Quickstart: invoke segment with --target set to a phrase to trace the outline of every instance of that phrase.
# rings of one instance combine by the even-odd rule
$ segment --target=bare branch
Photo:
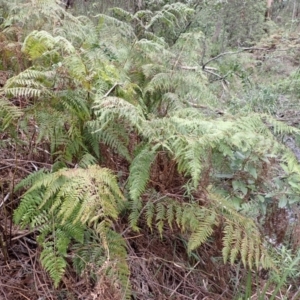
[[[213,61],[218,59],[223,56],[227,55],[231,55],[238,54],[242,52],[249,51],[261,50],[262,51],[272,51],[275,49],[261,48],[249,47],[251,48],[241,48],[240,50],[236,51],[232,51],[220,53],[220,54],[210,59],[202,65],[202,67],[203,71],[206,67],[206,65]],[[286,51],[289,49],[276,49],[276,51]]]
[[[107,92],[103,97],[104,98],[106,98],[118,85],[122,85],[119,83],[115,83]]]

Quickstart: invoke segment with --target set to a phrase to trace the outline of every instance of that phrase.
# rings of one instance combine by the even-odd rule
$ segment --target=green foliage
[[[130,274],[127,262],[127,254],[125,242],[123,238],[119,234],[112,230],[108,230],[106,233],[107,242],[109,253],[109,257],[106,256],[106,251],[102,245],[101,240],[92,230],[85,231],[84,242],[80,244],[74,244],[73,247],[74,254],[73,264],[76,271],[79,275],[83,275],[84,273],[89,274],[94,281],[99,282],[103,276],[102,270],[109,277],[113,286],[119,286],[121,283],[123,299],[130,299],[130,285],[128,281]]]
[[[258,204],[266,209],[269,199],[279,202],[281,207],[287,207],[299,194],[300,168],[294,156],[280,141],[281,136],[299,134],[299,130],[275,119],[266,109],[256,110],[250,105],[242,110],[238,104],[232,110],[235,115],[220,110],[220,101],[211,89],[202,64],[206,49],[204,33],[198,29],[189,25],[196,12],[188,4],[148,2],[149,7],[156,7],[150,11],[146,9],[132,14],[120,8],[112,8],[110,16],[100,14],[95,17],[96,24],[84,17],[74,17],[52,1],[38,1],[36,11],[31,3],[23,2],[11,12],[10,23],[29,22],[28,34],[23,32],[22,53],[31,64],[7,80],[2,90],[0,120],[1,131],[22,121],[22,126],[29,132],[34,131],[33,141],[37,144],[42,143],[49,149],[53,164],[51,172],[39,171],[26,177],[17,187],[27,189],[14,213],[14,221],[23,227],[30,226],[39,232],[38,242],[42,246],[41,261],[57,287],[66,269],[71,250],[75,269],[80,274],[88,274],[99,284],[105,275],[110,279],[113,286],[121,285],[122,294],[130,299],[129,269],[127,262],[126,242],[116,225],[126,221],[127,230],[145,230],[145,225],[164,239],[170,229],[184,237],[189,255],[205,244],[219,243],[218,251],[224,262],[234,264],[239,260],[249,269],[273,268],[274,264],[266,249],[264,237],[255,220]],[[246,43],[254,37],[248,27],[238,36],[230,36],[233,19],[223,17],[229,44]],[[253,5],[249,2],[242,5],[243,10],[255,11],[254,23],[261,18],[261,2]],[[223,16],[238,3],[232,2],[215,4],[223,9]],[[11,104],[14,98],[26,100],[26,105],[20,109]],[[120,174],[118,183],[113,174],[116,170]],[[222,233],[218,241],[215,235],[217,230]],[[100,168],[99,164],[115,169]],[[236,72],[244,71],[233,66]],[[118,219],[122,211],[124,218]]]
[[[139,40],[144,38],[157,37],[163,38],[169,43],[173,44],[177,39],[181,33],[180,29],[188,24],[190,18],[193,14],[194,10],[190,8],[187,4],[178,2],[170,4],[160,5],[156,10],[141,10],[137,11],[134,15],[118,7],[116,7],[111,10],[114,17],[127,23],[131,21],[134,25],[134,30],[136,35]]]
[[[247,283],[244,295],[237,298],[238,300],[247,299],[249,295],[257,294],[259,300],[264,300],[268,294],[269,299],[274,300],[282,295],[286,295],[284,299],[288,299],[286,293],[284,285],[287,283],[292,286],[291,282],[292,282],[299,277],[299,273],[298,269],[299,263],[299,251],[293,255],[285,246],[283,246],[272,249],[274,259],[277,265],[277,269],[281,270],[276,272],[272,271],[268,279],[265,283],[263,288],[261,288],[257,277],[257,286],[255,289],[252,285],[252,280],[250,272],[247,277]],[[268,292],[268,288],[272,285],[272,292]],[[298,292],[294,295],[298,296]]]
[[[247,1],[241,2],[237,0],[227,1],[228,2],[220,1],[204,1],[205,4],[199,7],[198,18],[195,22],[194,26],[199,27],[204,31],[206,35],[212,37],[211,42],[216,43],[218,50],[222,52],[227,46],[232,47],[242,46],[246,47],[251,45],[258,40],[264,35],[268,25],[265,23],[266,1],[260,0],[255,2]]]
[[[173,220],[177,219],[177,226],[183,231],[187,230],[190,234],[188,245],[189,252],[202,244],[213,234],[213,227],[221,222],[218,216],[227,217],[224,225],[223,254],[224,260],[233,263],[240,257],[245,266],[259,268],[260,261],[266,268],[272,266],[272,262],[266,253],[257,225],[236,212],[236,208],[240,209],[239,205],[234,208],[232,204],[237,197],[241,200],[240,204],[250,201],[250,195],[267,194],[274,187],[264,179],[262,184],[260,176],[265,173],[266,164],[270,165],[268,173],[279,172],[271,164],[272,159],[276,154],[284,161],[283,152],[288,152],[277,141],[275,136],[285,133],[298,133],[298,130],[277,121],[268,115],[251,113],[246,116],[234,116],[226,115],[217,119],[212,117],[212,111],[202,113],[196,108],[186,108],[192,104],[196,106],[203,103],[198,82],[202,82],[205,90],[205,78],[203,74],[192,69],[183,70],[177,67],[189,62],[190,57],[184,50],[188,40],[200,35],[186,35],[185,43],[179,39],[172,49],[158,50],[164,48],[162,44],[140,40],[133,45],[132,52],[138,44],[138,53],[147,46],[146,61],[144,60],[142,81],[143,92],[138,102],[129,104],[118,98],[109,98],[96,100],[100,103],[94,107],[97,118],[91,123],[95,131],[105,132],[109,122],[122,124],[128,131],[136,130],[146,145],[131,162],[128,188],[131,201],[130,225],[138,230],[138,222],[144,215],[149,228],[155,222],[159,232],[163,236],[163,228],[168,224],[172,227]],[[194,190],[205,190],[212,182],[219,193],[226,196],[228,203],[225,207],[231,207],[230,211],[218,210],[216,203],[208,197],[209,201],[213,203],[211,211],[194,204],[190,210],[186,204],[175,206],[168,205],[161,201],[154,205],[147,200],[143,209],[143,192],[147,195],[152,192],[150,182],[155,164],[155,149],[164,152],[176,164],[178,172],[191,182]],[[162,55],[161,66],[154,64],[150,53],[159,51]],[[223,176],[233,179],[231,184],[224,186]],[[135,72],[140,61],[134,60]],[[212,95],[208,101],[212,105]],[[190,224],[187,220],[195,223]],[[168,63],[169,58],[172,65]]]
[[[225,263],[228,259],[232,265],[239,257],[241,259],[244,266],[248,266],[251,270],[254,266],[257,270],[261,264],[266,268],[274,268],[274,262],[267,252],[259,231],[255,222],[244,216],[236,212],[236,210],[228,200],[226,201],[218,196],[215,195],[215,201],[219,202],[219,209],[222,210],[225,216],[225,223],[224,230],[223,247],[222,252],[224,261]]]
[[[24,227],[29,224],[31,228],[38,228],[39,232],[38,242],[42,245],[41,261],[46,270],[48,271],[56,287],[64,274],[67,263],[66,258],[71,241],[75,241],[81,245],[88,241],[84,237],[86,231],[92,228],[98,239],[103,250],[103,255],[108,260],[112,259],[118,266],[118,261],[120,252],[125,257],[126,252],[119,249],[120,245],[120,241],[107,236],[112,235],[110,227],[113,220],[117,219],[119,213],[123,206],[123,197],[118,187],[116,180],[109,170],[94,165],[84,169],[62,169],[53,173],[38,172],[21,182],[16,188],[18,189],[25,186],[31,185],[23,197],[20,205],[14,214],[14,221]],[[112,276],[116,276],[126,271],[129,274],[123,258],[122,265],[122,269],[115,268]]]
[[[0,95],[0,131],[5,131],[11,125],[15,125],[15,121],[19,119],[23,114],[22,110],[17,107],[10,102],[4,95]]]

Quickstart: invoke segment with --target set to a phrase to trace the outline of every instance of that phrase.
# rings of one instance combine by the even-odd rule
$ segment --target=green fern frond
[[[42,96],[41,95],[49,97],[53,97],[54,96],[52,92],[49,88],[49,83],[53,76],[53,72],[49,72],[45,71],[46,72],[37,71],[33,69],[28,69],[8,79],[3,89],[7,96],[31,98],[30,97],[38,98]]]
[[[115,220],[123,206],[123,196],[113,175],[110,170],[101,168],[96,165],[92,165],[84,169],[61,169],[54,173],[44,173],[41,171],[36,174],[32,175],[19,184],[18,188],[29,185],[31,186],[24,195],[18,208],[14,213],[14,221],[24,226],[28,225],[37,226],[40,233],[38,241],[43,247],[41,258],[42,264],[49,273],[56,287],[64,273],[66,266],[65,256],[72,239],[78,242],[83,242],[83,238],[84,230],[88,228],[94,228],[95,232],[101,236],[103,249],[107,249],[109,256],[109,247],[107,234],[111,225],[111,220]]]
[[[60,36],[54,37],[47,31],[37,31],[35,30],[28,35],[24,41],[22,51],[29,55],[32,60],[34,60],[40,57],[46,53],[49,53],[55,49],[55,48],[60,49],[65,53],[70,54],[75,53],[75,49],[73,45],[66,39]]]
[[[109,277],[113,280],[111,281],[116,283],[121,287],[122,295],[124,295],[124,299],[131,299],[131,285],[129,281],[130,271],[127,261],[127,256],[126,245],[125,241],[120,234],[112,230],[108,230],[107,234],[108,248],[109,246],[110,259],[112,263],[112,268],[108,271]]]
[[[90,119],[90,113],[91,115],[90,109],[86,100],[86,94],[82,91],[77,90],[75,91],[63,91],[56,93],[56,97],[60,99],[60,103],[66,108],[68,112],[73,113],[74,113],[75,116],[81,120],[85,121]]]
[[[186,146],[180,149],[176,154],[176,158],[178,161],[178,170],[181,172],[189,173],[189,175],[191,175],[193,182],[194,187],[197,187],[198,183],[200,179],[201,173],[203,166],[202,157],[205,152],[205,146],[202,145],[202,143],[191,139]]]
[[[132,200],[130,203],[130,208],[129,223],[131,228],[135,231],[139,231],[138,222],[141,216],[140,214],[142,207],[142,201],[139,199],[135,199],[137,200]]]
[[[162,238],[162,236],[164,223],[165,223],[165,215],[166,213],[165,204],[160,202],[156,205],[156,226]]]
[[[41,169],[37,171],[32,173],[25,178],[20,181],[15,187],[15,191],[17,191],[24,187],[28,188],[29,186],[33,185],[34,182],[39,181],[44,177],[46,172],[48,172],[44,169]]]
[[[66,233],[59,228],[55,231],[55,244],[58,254],[60,254],[64,255],[66,253],[71,240],[70,239],[66,234],[64,234]]]
[[[146,31],[145,33],[144,31],[144,37],[148,40],[152,41],[158,44],[165,45],[166,48],[167,46],[167,44],[164,38],[155,34],[150,31]]]
[[[195,231],[193,231],[188,241],[188,250],[189,252],[195,249],[207,241],[209,237],[213,234],[214,230],[214,226],[218,223],[216,214],[213,212],[207,211],[207,215],[203,217],[199,218],[199,222],[198,227]]]
[[[185,4],[183,3],[178,2],[176,3],[168,4],[163,7],[161,11],[157,12],[151,19],[145,28],[149,29],[157,23],[159,22],[160,23],[165,24],[171,27],[174,27],[179,21],[184,20],[190,15],[194,12],[194,10],[190,8]]]
[[[176,206],[174,202],[175,201],[169,201],[169,203],[167,203],[166,215],[166,219],[170,228],[172,229],[174,221],[175,221],[176,213]]]
[[[193,230],[192,231],[197,229],[199,224],[199,220],[198,219],[194,213],[194,208],[196,208],[196,206],[187,205],[183,205],[182,210],[181,219],[179,223],[179,225],[181,229],[183,232],[188,232],[189,230]]]
[[[114,7],[110,9],[110,12],[112,12],[113,16],[118,19],[126,22],[127,24],[131,22],[133,18],[133,16],[130,12],[126,11],[123,9],[119,7]]]
[[[61,225],[61,235],[64,236],[64,235],[70,239],[74,239],[75,241],[80,243],[83,244],[84,242],[84,233],[86,229],[82,224],[71,222],[67,222]],[[69,243],[65,245],[69,246]]]
[[[23,115],[23,111],[19,108],[15,106],[7,99],[6,99],[4,95],[2,97],[0,94],[0,131],[6,130],[15,120],[17,120]]]
[[[94,137],[92,138],[96,140],[102,142],[114,150],[120,155],[130,162],[131,161],[131,157],[129,153],[128,147],[129,141],[127,132],[125,128],[116,122],[113,118],[111,121],[107,122],[102,125],[100,121],[91,121],[88,125],[93,133]]]
[[[43,92],[39,89],[29,88],[17,87],[13,87],[15,88],[9,88],[5,89],[7,95],[10,95],[14,97],[24,97],[28,98],[29,97],[33,97],[37,98],[41,97],[42,93]]]
[[[231,245],[230,256],[229,260],[231,264],[234,264],[241,249],[241,244],[242,234],[241,230],[235,230],[232,237],[233,237],[231,241],[230,242]],[[245,257],[241,259],[243,260],[241,261],[245,261]]]
[[[260,117],[267,121],[268,125],[272,127],[275,134],[298,134],[298,135],[300,134],[300,130],[297,128],[286,124],[286,123],[277,120],[271,116],[267,114],[262,114]]]
[[[110,119],[114,116],[120,119],[124,118],[128,122],[141,131],[142,122],[146,121],[140,108],[135,106],[120,98],[114,97],[107,97],[104,99],[96,99],[94,109],[100,123],[103,124],[111,120]]]
[[[54,283],[54,286],[57,287],[65,271],[67,264],[66,260],[60,255],[58,254],[57,253],[53,242],[46,242],[48,243],[44,243],[44,248],[42,252],[41,253],[41,257],[40,257],[42,264],[45,269],[49,274]]]
[[[103,14],[99,14],[94,17],[99,18],[99,29],[104,31],[105,30],[110,30],[111,34],[113,29],[118,37],[119,35],[124,37],[124,36],[130,40],[135,40],[135,36],[133,28],[126,22],[121,21],[116,18]]]
[[[159,59],[163,64],[163,61],[167,58],[169,59],[173,57],[174,59],[174,54],[166,49],[166,45],[164,44],[158,43],[155,41],[150,40],[146,39],[142,39],[138,41],[134,45],[136,50],[141,52],[144,56],[144,60],[146,58],[150,59],[150,61],[155,61],[155,57],[157,60],[157,55],[159,55]],[[156,67],[160,67],[156,60]]]
[[[128,179],[129,193],[130,197],[134,200],[138,200],[141,195],[145,190],[148,181],[150,177],[150,171],[152,162],[153,163],[156,156],[156,150],[152,148],[146,147],[141,150],[139,154],[134,158],[130,167],[130,174]]]
[[[233,245],[231,245],[233,238],[234,229],[233,224],[229,223],[224,227],[223,232],[224,232],[223,245],[222,253],[224,262],[227,262],[228,258],[229,258],[230,252],[232,248],[230,247]]]
[[[152,201],[148,201],[145,207],[145,210],[146,222],[149,228],[152,230],[153,221],[155,213],[155,207]]]
[[[294,173],[295,174],[299,174],[300,176],[300,168],[299,163],[297,159],[293,153],[289,150],[286,150],[282,156],[281,161],[282,159],[282,163],[281,166],[286,173],[287,174],[289,175]]]
[[[40,215],[38,208],[40,204],[41,200],[43,196],[39,191],[35,191],[37,192],[25,194],[23,198],[24,199],[19,206],[17,210],[14,211],[14,222],[21,225],[22,226],[24,226],[30,223],[32,219]],[[19,183],[16,187],[16,190],[19,189],[24,186],[27,186],[32,183],[32,180],[36,180],[34,179],[38,176],[31,176],[34,174],[30,174],[31,178],[28,178]],[[41,174],[41,170],[39,175],[40,176]]]
[[[81,168],[88,168],[88,166],[95,165],[97,161],[97,160],[94,156],[89,153],[85,153],[81,158],[79,162],[78,161],[78,166]]]
[[[74,243],[72,247],[72,251],[74,254],[73,261],[73,265],[77,274],[82,275],[86,271],[90,272],[93,279],[95,279],[97,270],[105,261],[105,251],[100,243],[97,238],[91,230],[87,230],[84,235],[84,239],[82,243]],[[89,265],[95,267],[90,269]]]
[[[168,224],[172,228],[173,223],[176,219],[176,222],[181,231],[190,234],[188,241],[188,250],[189,252],[195,249],[207,241],[208,238],[213,234],[215,226],[219,223],[218,217],[215,211],[207,209],[196,204],[179,203],[173,199],[165,197],[155,204],[149,201],[143,209],[147,221],[147,225],[152,229],[153,224],[152,223],[154,215],[154,207],[156,213],[155,215],[156,227],[162,237],[164,228]]]
[[[138,231],[137,223],[140,216],[140,211],[142,204],[140,197],[145,190],[150,177],[151,164],[154,162],[156,155],[156,150],[152,148],[152,149],[148,147],[144,147],[140,152],[134,159],[131,164],[129,177],[128,179],[129,193],[131,200],[132,198],[131,205],[131,212],[129,218],[131,227]]]
[[[83,61],[81,56],[79,55],[70,55],[64,59],[64,65],[68,68],[69,76],[73,79],[81,83],[87,90],[89,89],[88,72],[87,67]]]
[[[223,247],[222,251],[224,262],[228,260],[233,264],[236,260],[240,258],[245,266],[251,268],[255,265],[256,269],[262,266],[265,268],[270,268],[274,267],[274,263],[268,253],[258,228],[252,219],[245,217],[236,211],[230,202],[216,194],[210,193],[210,198],[216,206],[222,213],[225,222],[223,242]]]

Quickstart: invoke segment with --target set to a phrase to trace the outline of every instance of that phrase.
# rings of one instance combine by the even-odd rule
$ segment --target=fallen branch
[[[250,47],[248,48],[243,48],[237,51],[232,51],[220,53],[220,54],[210,59],[202,65],[202,67],[203,71],[206,67],[206,65],[213,61],[218,59],[223,56],[228,55],[233,55],[238,54],[242,52],[249,51],[253,51],[257,50],[264,51],[272,51],[275,49],[261,48]],[[288,49],[281,49],[277,50],[276,48],[276,51],[288,51]]]

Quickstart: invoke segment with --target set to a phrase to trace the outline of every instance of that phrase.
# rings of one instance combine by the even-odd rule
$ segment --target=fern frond
[[[229,223],[224,227],[223,232],[224,232],[223,245],[222,253],[224,262],[226,263],[228,260],[230,253],[232,244],[234,229],[233,224]]]
[[[130,208],[129,223],[131,228],[135,231],[139,231],[138,222],[140,217],[141,217],[140,213],[142,208],[142,201],[139,199],[135,199],[137,200],[132,200],[130,203]]]
[[[156,151],[152,148],[146,147],[141,150],[139,154],[133,159],[130,169],[130,174],[128,180],[130,198],[134,200],[138,200],[141,195],[145,190],[148,181],[150,177],[150,172],[151,166],[156,156]]]
[[[16,87],[12,87],[14,88],[9,88],[5,89],[7,95],[10,95],[14,97],[33,97],[37,98],[41,97],[42,93],[42,92],[40,89],[30,88]]]
[[[165,222],[165,212],[166,214],[165,204],[160,202],[156,205],[156,226],[162,238],[163,227]]]
[[[88,123],[88,125],[93,133],[94,137],[92,138],[102,142],[114,150],[120,155],[125,158],[130,162],[131,161],[131,157],[129,153],[128,148],[129,141],[126,129],[122,126],[113,120],[110,121],[103,124],[98,121],[92,121]]]
[[[129,281],[130,274],[130,270],[127,261],[127,257],[126,244],[124,240],[121,235],[112,230],[108,230],[107,234],[107,238],[110,256],[112,264],[112,269],[108,270],[108,274],[112,281],[112,283],[117,283],[121,288],[124,299],[131,299],[131,285]]]
[[[271,116],[267,114],[263,114],[259,116],[268,122],[269,126],[272,126],[273,130],[275,134],[298,134],[298,135],[300,134],[300,130],[298,128],[288,125],[285,123],[277,120]]]
[[[110,30],[110,34],[112,33],[111,30],[114,30],[117,36],[119,35],[124,37],[124,36],[130,40],[134,40],[135,36],[133,28],[126,22],[121,21],[116,18],[103,14],[99,14],[94,17],[99,18],[99,28],[102,30]]]
[[[188,251],[191,251],[195,249],[207,241],[209,237],[213,234],[214,230],[214,226],[217,225],[217,217],[215,213],[213,212],[207,211],[208,214],[206,216],[199,218],[199,222],[198,227],[195,231],[194,230],[189,238],[188,245]]]
[[[37,217],[41,218],[41,214],[38,208],[42,199],[43,195],[41,192],[37,191],[33,193],[31,193],[25,194],[23,198],[25,200],[20,203],[20,204],[17,210],[14,211],[14,213],[13,218],[15,223],[19,224],[23,227],[27,226],[26,225],[31,223],[31,220]],[[32,182],[32,175],[31,178],[26,180],[28,182],[22,182],[15,188],[17,189],[21,188],[23,185],[26,186]]]
[[[168,4],[163,7],[161,11],[157,12],[151,19],[145,28],[149,29],[152,27],[157,23],[167,24],[168,26],[172,27],[177,24],[180,20],[184,20],[190,15],[194,12],[194,10],[190,8],[185,4],[183,3],[178,2],[176,3]]]
[[[7,99],[3,96],[0,95],[0,131],[2,131],[8,128],[14,121],[19,119],[23,114],[23,111],[19,108],[15,106]]]
[[[29,224],[32,226],[38,226],[40,233],[38,241],[43,247],[41,258],[42,264],[49,273],[56,287],[64,273],[66,266],[65,256],[72,239],[78,242],[83,242],[84,230],[92,227],[101,237],[103,248],[107,250],[109,256],[109,246],[106,234],[108,233],[111,225],[111,220],[115,220],[123,206],[123,196],[113,175],[108,169],[103,169],[93,164],[85,169],[61,169],[56,172],[48,174],[41,171],[24,180],[17,188],[30,184],[31,186],[22,198],[19,208],[15,210],[14,217],[14,221],[24,226]]]
[[[49,32],[45,31],[38,31],[34,30],[26,38],[23,44],[22,51],[29,55],[32,60],[34,60],[40,57],[46,53],[49,53],[55,49],[55,48],[60,49],[64,52],[68,54],[75,53],[75,49],[73,45],[66,39],[60,36],[54,38]]]
[[[39,181],[44,177],[46,172],[48,172],[44,169],[41,169],[37,171],[32,173],[25,178],[20,181],[15,187],[15,191],[21,190],[20,189],[25,187],[27,188],[33,184],[34,182]]]
[[[145,210],[146,222],[149,228],[152,229],[152,224],[155,213],[155,207],[152,201],[148,201],[145,207]]]
[[[70,55],[64,59],[64,63],[68,70],[70,77],[76,81],[77,81],[88,90],[89,90],[88,72],[87,67],[83,61],[81,56],[79,55]]]
[[[114,7],[109,10],[112,12],[113,16],[119,20],[125,21],[127,24],[131,22],[133,18],[133,16],[130,12],[126,11],[123,9],[119,7]]]
[[[46,242],[48,243],[44,243],[44,248],[41,253],[40,259],[42,264],[45,269],[49,274],[54,283],[54,286],[57,287],[65,271],[67,264],[66,260],[60,255],[58,255],[54,246],[54,242]]]
[[[175,222],[176,212],[176,206],[174,202],[173,201],[169,201],[169,203],[167,203],[166,218],[167,221],[170,228],[172,229],[173,225],[174,220]]]
[[[135,106],[120,98],[114,97],[107,97],[104,99],[96,99],[95,102],[96,105],[94,106],[95,112],[98,117],[98,121],[104,124],[112,118],[113,115],[119,118],[124,118],[128,122],[141,131],[142,122],[146,121],[140,108]]]
[[[257,268],[261,265],[265,268],[270,268],[274,267],[274,263],[271,258],[266,249],[259,230],[253,220],[244,216],[237,212],[230,202],[220,196],[210,192],[210,198],[216,207],[222,211],[225,222],[223,243],[223,247],[222,251],[224,262],[228,260],[233,264],[240,257],[244,265],[250,268],[254,266]]]
[[[85,153],[81,158],[79,162],[78,161],[78,166],[81,168],[89,168],[87,167],[95,164],[96,164],[97,160],[94,156],[89,153]]]

